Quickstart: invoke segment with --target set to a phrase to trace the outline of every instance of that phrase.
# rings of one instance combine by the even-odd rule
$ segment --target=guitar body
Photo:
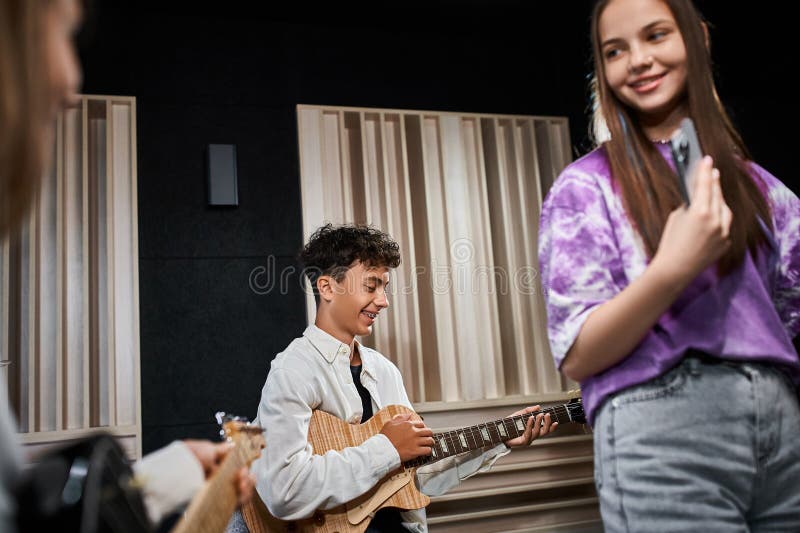
[[[318,510],[313,517],[304,520],[284,521],[271,516],[257,494],[241,510],[250,533],[308,532],[319,533],[360,533],[366,530],[375,512],[384,507],[393,507],[405,510],[424,508],[429,504],[430,499],[416,489],[415,480],[416,469],[401,467],[389,474],[367,493],[345,504],[329,510]],[[315,454],[322,455],[331,450],[340,451],[348,447],[357,446],[381,431],[384,424],[399,414],[412,413],[415,420],[420,418],[408,408],[397,405],[391,405],[379,410],[368,422],[358,425],[348,423],[334,416],[319,410],[314,411],[310,422],[308,439],[313,448]]]

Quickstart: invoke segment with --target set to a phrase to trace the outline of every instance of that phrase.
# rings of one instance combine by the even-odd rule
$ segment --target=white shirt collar
[[[306,329],[303,334],[314,347],[317,351],[329,364],[333,364],[337,356],[343,356],[350,360],[352,354],[349,345],[343,343],[325,331],[321,329],[314,324],[310,324]],[[356,339],[353,344],[358,346],[358,350],[361,358],[363,371],[375,380],[373,355],[367,350]]]
[[[333,363],[337,356],[340,355],[350,358],[351,354],[349,345],[343,343],[325,331],[311,323],[306,329],[303,334],[316,349],[323,358],[329,363]]]

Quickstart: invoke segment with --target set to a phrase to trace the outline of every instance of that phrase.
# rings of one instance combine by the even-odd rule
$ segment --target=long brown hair
[[[46,89],[46,73],[42,45],[45,0],[0,0],[0,238],[5,237],[8,232],[18,227],[31,205],[40,185],[44,168],[47,138],[45,124],[47,110]]]
[[[734,214],[730,230],[731,247],[718,263],[719,274],[727,274],[741,263],[747,250],[754,254],[765,238],[758,221],[759,216],[770,228],[772,223],[768,203],[749,171],[750,155],[719,99],[713,81],[711,57],[702,18],[690,0],[663,0],[671,10],[683,39],[687,54],[687,85],[685,97],[689,115],[694,121],[703,151],[713,157],[715,167],[720,170],[720,181],[725,201]],[[605,144],[613,176],[620,189],[627,214],[641,236],[650,258],[656,253],[668,215],[682,202],[674,173],[653,143],[646,136],[636,117],[635,111],[619,100],[608,86],[600,43],[599,19],[610,0],[599,0],[594,7],[591,24],[591,33],[596,79],[596,110],[601,113],[611,137]]]

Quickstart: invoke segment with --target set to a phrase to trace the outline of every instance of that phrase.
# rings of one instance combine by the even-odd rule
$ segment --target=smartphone
[[[690,205],[690,196],[689,191],[692,190],[692,183],[688,182],[693,173],[694,169],[703,156],[700,146],[699,140],[693,122],[690,118],[684,118],[681,123],[680,126],[670,138],[670,142],[673,160],[675,164],[681,194],[686,204]]]

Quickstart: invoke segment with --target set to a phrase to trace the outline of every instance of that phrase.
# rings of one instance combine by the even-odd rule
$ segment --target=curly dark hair
[[[321,275],[330,275],[338,282],[343,279],[347,271],[358,260],[366,267],[381,267],[396,268],[401,262],[399,246],[393,238],[386,233],[372,226],[360,224],[335,226],[329,223],[315,231],[298,256],[316,297],[317,293],[316,283]]]

